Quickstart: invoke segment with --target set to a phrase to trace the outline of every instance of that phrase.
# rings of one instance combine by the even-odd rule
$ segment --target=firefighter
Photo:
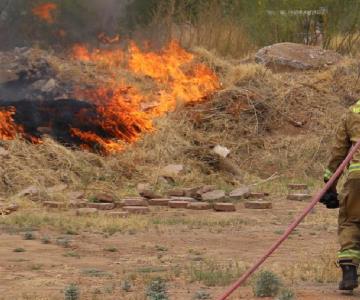
[[[337,187],[336,189],[337,181],[333,186],[324,196],[320,201],[329,208],[339,208],[338,225],[338,234],[339,242],[341,247],[338,253],[338,262],[342,270],[342,279],[339,285],[340,290],[351,291],[358,287],[358,278],[357,271],[360,261],[360,151],[354,155],[348,169],[349,173],[342,191],[338,198]],[[351,107],[344,115],[337,130],[335,140],[335,144],[332,149],[330,161],[324,175],[325,182],[329,181],[335,171],[346,157],[350,149],[360,138],[360,99],[356,104]]]

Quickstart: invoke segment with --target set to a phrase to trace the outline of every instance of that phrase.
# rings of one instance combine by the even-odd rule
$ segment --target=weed
[[[125,280],[121,285],[121,289],[126,292],[130,292],[132,288],[132,287],[131,283],[127,280]]]
[[[71,251],[68,252],[63,255],[65,257],[69,257],[80,258],[80,256],[77,252]]]
[[[51,242],[51,241],[50,237],[46,236],[44,236],[41,240],[42,243],[45,244],[50,244]]]
[[[153,280],[152,280],[148,286],[147,289],[147,296],[149,299],[150,300],[166,300],[170,299],[168,297],[166,283],[163,278],[157,278]]]
[[[277,300],[293,300],[295,299],[295,295],[294,291],[288,288],[286,288],[284,289],[280,292],[279,298],[278,296]]]
[[[110,277],[110,275],[112,275],[105,271],[93,268],[89,268],[91,269],[86,269],[82,270],[82,274],[87,276],[94,277]]]
[[[25,241],[26,240],[34,240],[35,238],[34,234],[32,232],[28,231],[29,232],[25,232],[23,237]]]
[[[155,248],[157,251],[165,252],[168,251],[168,248],[164,247],[166,246],[156,245]]]
[[[195,294],[193,298],[194,300],[198,300],[211,299],[211,294],[204,290],[198,290]]]
[[[21,253],[19,252],[24,252],[27,251],[23,248],[16,248],[12,251],[14,252]]]
[[[80,299],[80,292],[79,287],[75,284],[72,283],[65,288],[64,293],[64,299],[67,300],[76,300]]]
[[[215,262],[211,261],[206,261],[199,263],[193,263],[190,265],[189,272],[191,282],[201,282],[208,286],[224,286],[230,284],[233,280],[237,278],[242,274],[244,270],[244,266],[237,263],[230,263],[226,265],[221,265]]]
[[[103,249],[105,250],[104,251],[112,252],[116,252],[119,250],[115,247],[108,247]]]
[[[59,237],[58,239],[57,237],[56,244],[65,248],[69,248],[70,246],[70,240],[68,238],[64,237]]]
[[[281,288],[281,284],[282,284],[280,279],[277,275],[272,272],[268,271],[262,271],[258,275],[253,288],[254,294],[257,297],[267,297],[276,296]]]

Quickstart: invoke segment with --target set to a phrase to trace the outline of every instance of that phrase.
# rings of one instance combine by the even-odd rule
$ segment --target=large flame
[[[13,117],[15,113],[15,108],[11,108],[5,111],[1,110],[0,113],[0,139],[3,140],[12,140],[18,135],[23,133],[23,128],[19,125],[16,124]]]
[[[50,24],[53,24],[55,21],[55,17],[53,16],[53,12],[58,8],[57,4],[50,2],[49,3],[45,3],[35,7],[32,9],[32,13],[40,19]]]

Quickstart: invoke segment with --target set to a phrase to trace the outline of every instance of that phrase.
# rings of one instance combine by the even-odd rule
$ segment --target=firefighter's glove
[[[339,208],[339,206],[338,193],[330,190],[331,191],[327,191],[323,197],[321,198],[320,203],[324,204],[328,209],[332,209]]]

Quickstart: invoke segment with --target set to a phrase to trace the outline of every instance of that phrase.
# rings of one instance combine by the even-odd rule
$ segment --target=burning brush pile
[[[174,110],[179,105],[200,102],[220,88],[219,80],[209,67],[199,62],[194,55],[185,50],[175,41],[156,51],[152,51],[148,44],[138,45],[132,41],[121,41],[118,36],[108,37],[104,34],[99,34],[99,48],[76,44],[64,55],[60,56],[37,49],[29,48],[18,48],[11,52],[0,53],[0,63],[2,67],[0,73],[0,140],[12,140],[19,136],[34,143],[41,143],[44,135],[50,136],[63,144],[106,154],[115,153],[122,150],[125,144],[136,142],[143,134],[154,131],[154,119]]]

